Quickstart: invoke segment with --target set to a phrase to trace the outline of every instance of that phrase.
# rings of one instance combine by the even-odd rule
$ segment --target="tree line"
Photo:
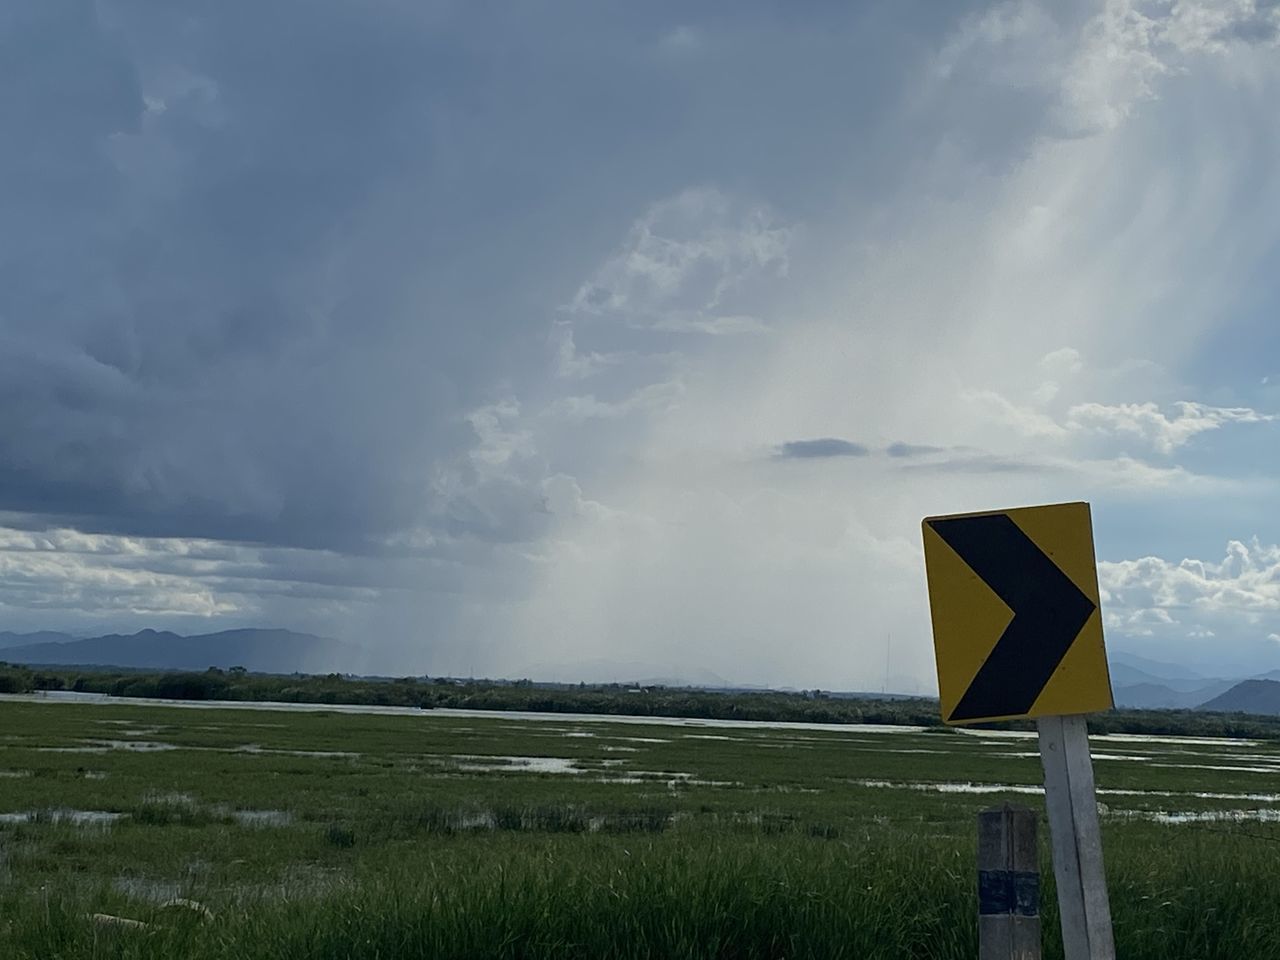
[[[942,728],[937,700],[925,698],[882,699],[832,696],[821,691],[721,690],[616,684],[544,685],[525,680],[515,682],[416,677],[392,679],[355,677],[341,674],[303,675],[256,674],[239,667],[198,672],[121,670],[106,668],[38,668],[0,663],[0,693],[61,691],[196,701],[237,701],[394,706],[424,709],[447,708],[750,721],[889,724]],[[1091,732],[1280,739],[1280,717],[1178,710],[1118,710],[1090,717]],[[981,725],[993,729],[1035,729],[1026,721]]]

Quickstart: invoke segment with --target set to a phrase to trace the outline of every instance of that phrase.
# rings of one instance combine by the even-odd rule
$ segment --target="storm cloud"
[[[264,625],[309,629],[363,643],[376,669],[518,673],[523,664],[637,659],[749,681],[866,687],[864,647],[891,633],[903,688],[930,686],[927,620],[919,591],[918,517],[950,510],[1089,496],[1122,533],[1099,541],[1115,563],[1161,550],[1208,557],[1227,540],[1280,542],[1256,517],[1275,516],[1276,391],[1273,264],[1280,228],[1262,212],[1279,203],[1275,5],[1120,2],[788,6],[752,0],[716,12],[675,4],[574,3],[493,10],[466,3],[316,0],[303,15],[281,3],[18,0],[0,10],[0,628],[89,630]]]
[[[778,447],[777,457],[784,459],[816,459],[838,457],[864,457],[870,455],[870,451],[866,446],[848,440],[828,437],[784,442]]]

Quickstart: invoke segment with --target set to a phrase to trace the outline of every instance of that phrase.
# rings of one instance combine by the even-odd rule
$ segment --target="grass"
[[[974,826],[977,810],[1006,799],[1040,808],[1040,797],[1023,793],[940,793],[929,784],[966,783],[1025,787],[1040,782],[1033,740],[943,732],[695,726],[439,715],[400,716],[0,702],[0,813],[35,813],[33,821],[0,823],[0,957],[382,958],[405,957],[971,958],[976,955]],[[1094,744],[1119,955],[1136,960],[1280,956],[1280,828],[1271,822],[1162,824],[1146,819],[1159,811],[1280,810],[1271,794],[1280,766],[1280,745],[1168,743],[1110,740]],[[1041,837],[1046,958],[1059,958],[1047,836]],[[111,825],[76,825],[64,813],[77,810],[124,814]],[[162,905],[175,897],[196,901],[213,912],[209,922],[192,909]],[[143,929],[86,919],[94,913],[144,921]],[[539,772],[527,757],[560,758],[559,773]]]

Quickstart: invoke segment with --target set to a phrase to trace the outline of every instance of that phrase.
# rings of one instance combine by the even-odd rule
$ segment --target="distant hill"
[[[46,643],[59,643],[77,639],[69,634],[46,631],[27,633],[16,633],[9,631],[0,631],[0,649]]]
[[[1113,693],[1117,707],[1131,709],[1183,709],[1194,708],[1226,691],[1234,685],[1235,681],[1223,680],[1219,681],[1201,681],[1201,686],[1191,690],[1179,690],[1160,683],[1142,683],[1113,686]]]
[[[350,670],[357,661],[355,648],[340,641],[279,629],[241,629],[194,636],[185,636],[165,631],[144,630],[131,635],[114,634],[78,640],[68,638],[27,643],[3,648],[0,659],[15,663],[47,665],[87,665],[182,670],[204,670],[210,667],[227,668],[240,665],[254,672],[277,673],[309,672],[318,673]]]
[[[1124,664],[1111,664],[1109,671],[1113,686],[1117,689],[1125,687],[1148,684],[1161,686],[1175,692],[1188,693],[1203,690],[1217,684],[1221,685],[1220,689],[1201,698],[1202,700],[1224,690],[1245,677],[1240,675],[1230,679],[1197,677],[1193,678],[1183,678],[1151,673]]]
[[[1109,653],[1109,668],[1116,705],[1121,708],[1138,709],[1182,709],[1193,708],[1227,691],[1242,679],[1238,676],[1229,679],[1205,677],[1188,668],[1122,652]]]
[[[1242,712],[1267,715],[1280,715],[1280,681],[1265,679],[1253,679],[1240,682],[1220,695],[1202,704],[1198,709],[1206,711],[1233,712]]]
[[[1155,660],[1119,650],[1108,651],[1108,660],[1113,680],[1120,682],[1131,682],[1119,678],[1139,674],[1148,679],[1154,678],[1163,681],[1203,681],[1208,679],[1201,674],[1185,666]]]

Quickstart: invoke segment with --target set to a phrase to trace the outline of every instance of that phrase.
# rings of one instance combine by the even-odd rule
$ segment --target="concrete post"
[[[1028,808],[1006,804],[1001,807],[984,810],[978,816],[979,960],[1041,960],[1041,936],[1039,914],[1039,879],[1036,814]]]

